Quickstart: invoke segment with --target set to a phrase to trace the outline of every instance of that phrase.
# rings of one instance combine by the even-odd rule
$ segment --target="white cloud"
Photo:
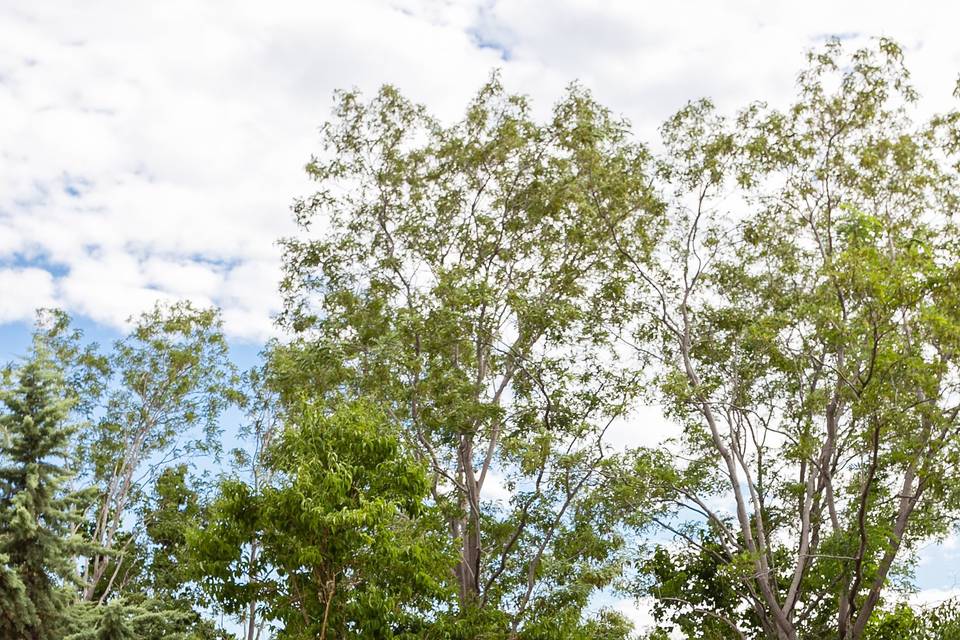
[[[656,627],[656,621],[653,615],[653,598],[647,597],[637,599],[627,598],[615,601],[611,608],[623,615],[633,623],[635,632],[642,638],[644,633],[651,631]],[[674,630],[669,637],[673,640],[682,640],[683,636],[679,630]]]
[[[498,470],[491,468],[485,478],[483,488],[483,500],[498,502],[503,505],[507,505],[513,496],[513,492],[507,486],[508,479],[501,474]]]
[[[618,600],[612,608],[624,615],[633,622],[637,631],[642,631],[650,629],[656,622],[652,614],[652,601],[648,598],[642,598],[638,600],[631,598]]]
[[[669,420],[663,413],[661,407],[654,405],[643,405],[638,407],[625,417],[611,424],[605,435],[605,442],[614,449],[622,451],[641,446],[664,445],[671,440],[681,438],[683,429],[676,423]]]
[[[952,31],[960,18],[960,5],[910,6],[898,2],[794,3],[692,1],[652,5],[625,0],[597,3],[586,0],[362,0],[346,3],[175,0],[159,4],[98,0],[89,2],[10,0],[0,8],[0,268],[52,268],[37,300],[58,303],[103,323],[118,324],[158,298],[186,298],[222,305],[230,334],[259,341],[271,332],[271,317],[278,309],[279,252],[274,240],[295,231],[287,207],[294,197],[310,191],[301,169],[316,144],[316,129],[325,118],[333,89],[356,87],[368,92],[389,81],[445,118],[453,118],[494,66],[502,67],[508,87],[531,94],[539,111],[546,111],[568,82],[578,78],[614,109],[629,116],[644,137],[652,138],[656,124],[687,100],[707,94],[728,110],[754,98],[781,102],[789,96],[805,50],[829,34],[892,35],[905,43],[917,83],[932,106],[946,105],[960,64],[960,44]],[[21,318],[9,278],[0,285],[0,322]],[[622,437],[662,436],[644,420]]]
[[[87,316],[98,322],[114,326],[123,326],[131,316],[147,309],[157,300],[173,300],[178,298],[169,292],[149,287],[141,265],[135,256],[119,251],[97,252],[78,258],[70,264],[70,272],[60,279],[60,299],[67,308]]]
[[[216,269],[205,264],[191,261],[149,257],[142,266],[144,275],[149,284],[163,291],[168,291],[178,297],[202,297],[210,299],[217,295],[222,290],[224,279],[223,275]]]
[[[943,549],[951,553],[955,553],[960,551],[960,533],[954,533],[944,539],[941,545]]]
[[[55,306],[55,301],[53,276],[46,270],[35,268],[11,269],[0,269],[0,323],[24,320],[32,318],[37,308]]]

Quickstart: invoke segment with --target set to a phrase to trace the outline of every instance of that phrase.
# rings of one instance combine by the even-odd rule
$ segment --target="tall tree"
[[[609,476],[600,470],[615,463],[603,442],[605,427],[622,415],[637,391],[633,374],[621,368],[609,328],[619,322],[622,285],[604,220],[657,205],[651,197],[645,148],[630,141],[628,126],[573,86],[545,123],[536,122],[525,98],[507,94],[495,76],[475,97],[461,121],[445,127],[387,86],[367,103],[356,93],[338,94],[333,119],[323,127],[323,152],[307,166],[320,190],[293,207],[304,235],[285,242],[284,323],[299,339],[275,353],[274,370],[281,387],[322,396],[344,392],[372,398],[399,424],[417,456],[431,467],[433,500],[445,510],[449,536],[461,549],[455,578],[462,613],[474,610],[503,633],[516,636],[524,626],[556,614],[568,627],[580,618],[592,593],[616,575],[622,541],[602,500],[595,499]],[[652,238],[656,233],[637,219],[636,237]]]
[[[37,338],[27,361],[4,371],[0,397],[3,407],[0,417],[0,557],[4,561],[0,573],[0,600],[4,604],[0,622],[0,637],[30,640],[53,640],[61,638],[66,611],[74,598],[73,590],[79,583],[76,567],[76,556],[91,552],[91,545],[78,534],[91,496],[90,491],[71,491],[70,483],[75,474],[72,441],[77,427],[67,422],[74,400],[66,389],[63,377],[45,343]]]
[[[138,318],[129,335],[115,344],[101,371],[105,376],[95,409],[98,415],[80,439],[80,456],[85,460],[84,477],[100,490],[94,517],[92,538],[104,551],[89,558],[84,567],[83,599],[103,603],[133,576],[127,570],[133,566],[123,560],[134,552],[143,527],[130,527],[147,490],[166,468],[196,453],[216,453],[219,443],[218,417],[229,404],[241,401],[236,371],[231,362],[217,311],[196,309],[186,302],[158,306]]]
[[[656,327],[665,369],[660,381],[672,415],[685,426],[686,462],[671,489],[693,521],[717,530],[715,557],[737,584],[741,604],[769,638],[828,637],[861,639],[884,593],[919,542],[943,533],[960,510],[960,487],[956,473],[960,452],[960,236],[956,225],[958,117],[955,112],[916,127],[907,116],[914,98],[898,45],[881,39],[876,46],[845,56],[837,41],[814,53],[799,80],[799,100],[785,112],[755,105],[743,110],[732,127],[705,101],[689,104],[663,127],[666,155],[661,172],[671,225],[657,263],[643,262],[643,242],[634,250],[629,218],[611,221],[624,261],[634,267],[639,325],[646,336]],[[711,497],[728,500],[733,518],[727,519]],[[697,546],[697,536],[674,526],[680,538]]]

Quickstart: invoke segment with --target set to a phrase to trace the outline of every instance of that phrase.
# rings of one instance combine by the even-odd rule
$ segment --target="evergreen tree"
[[[17,572],[8,566],[9,558],[5,555],[0,555],[0,637],[17,637],[10,635],[22,633],[28,621],[35,618],[34,610],[31,601],[26,597],[24,585]]]
[[[84,492],[73,491],[67,486],[72,477],[71,442],[75,427],[66,422],[74,401],[67,392],[62,373],[54,364],[49,349],[38,338],[28,359],[18,367],[10,367],[5,371],[0,396],[0,555],[4,560],[0,573],[0,600],[4,605],[0,625],[0,637],[39,640],[58,638],[71,597],[69,586],[76,581],[76,557],[89,550],[89,545],[76,533],[87,497]]]
[[[103,605],[79,600],[69,611],[69,621],[65,627],[65,635],[61,636],[64,640],[207,640],[211,638],[225,639],[232,637],[217,632],[209,625],[197,625],[193,612],[170,609],[166,603],[153,599],[131,599],[118,597]]]

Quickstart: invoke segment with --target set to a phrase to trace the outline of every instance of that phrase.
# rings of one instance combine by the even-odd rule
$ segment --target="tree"
[[[927,608],[920,613],[917,625],[912,631],[919,640],[930,640],[950,638],[960,636],[960,600],[955,598],[942,602],[935,606]]]
[[[366,402],[344,404],[331,411],[308,404],[289,422],[267,457],[275,481],[254,491],[250,484],[234,479],[224,479],[202,526],[189,533],[195,578],[219,609],[237,617],[247,614],[250,602],[263,603],[262,616],[277,624],[277,638],[295,639],[419,637],[446,598],[441,576],[453,567],[445,548],[434,509],[425,503],[430,488],[424,467],[405,453],[392,425]],[[256,540],[258,552],[252,556],[246,553],[251,540]]]
[[[572,86],[546,123],[537,123],[525,98],[507,94],[496,76],[476,95],[462,121],[445,127],[387,86],[367,103],[357,93],[338,93],[333,119],[323,127],[324,151],[307,166],[319,190],[293,207],[303,236],[285,241],[285,309],[281,321],[298,339],[274,353],[273,368],[282,397],[308,392],[321,399],[344,391],[376,401],[398,426],[413,452],[431,468],[432,499],[444,510],[450,540],[460,547],[456,581],[460,613],[486,623],[490,637],[513,636],[551,614],[569,626],[577,624],[593,592],[611,583],[622,561],[623,539],[602,499],[608,468],[617,462],[602,442],[606,426],[623,415],[638,391],[633,373],[622,368],[610,328],[619,322],[623,282],[604,221],[655,205],[646,171],[648,152],[630,141],[627,124],[611,115],[580,88]],[[642,220],[635,220],[637,240],[656,236]]]
[[[131,575],[117,609],[126,618],[130,618],[135,628],[140,628],[140,638],[149,637],[144,627],[148,621],[163,620],[163,625],[154,624],[154,635],[178,633],[193,640],[204,640],[223,637],[214,623],[201,615],[202,595],[191,578],[187,541],[188,532],[202,521],[202,499],[191,480],[187,463],[165,468],[158,476],[149,497],[140,507],[140,518],[143,524],[142,541],[136,547],[138,553],[128,555],[127,561],[135,566],[120,568]]]
[[[205,640],[209,639],[228,640],[229,636],[215,633],[208,627],[196,624],[193,612],[171,609],[167,603],[150,599],[139,599],[133,602],[121,597],[112,599],[108,604],[100,604],[84,601],[77,602],[69,611],[69,618],[65,635],[59,636],[65,640]]]
[[[0,554],[0,614],[2,618],[0,622],[0,632],[5,637],[13,637],[20,634],[26,634],[27,626],[36,620],[35,611],[32,603],[28,598],[25,587],[15,568],[11,567],[9,556]]]
[[[150,550],[143,572],[142,587],[155,597],[176,601],[189,598],[186,590],[188,586],[183,564],[187,530],[197,525],[201,517],[200,497],[188,482],[188,467],[184,463],[174,467],[170,467],[161,472],[155,483],[152,497],[143,507],[144,532]]]
[[[897,44],[881,39],[876,48],[857,51],[846,60],[837,41],[810,55],[810,66],[799,78],[799,100],[785,112],[754,105],[740,113],[733,127],[705,101],[689,104],[663,127],[666,155],[660,172],[671,225],[656,261],[644,261],[643,240],[635,250],[630,217],[609,220],[625,262],[633,267],[638,331],[645,336],[655,331],[664,370],[658,380],[671,415],[684,425],[684,462],[670,488],[694,525],[714,527],[722,552],[717,559],[736,583],[741,602],[769,638],[826,637],[861,639],[885,592],[921,541],[944,533],[960,508],[960,485],[955,480],[960,451],[957,353],[960,346],[960,240],[954,217],[957,205],[958,114],[952,113],[916,127],[907,116],[915,97]],[[673,526],[680,540],[697,548],[697,536]],[[715,509],[715,498],[729,500],[732,519]]]
[[[91,544],[77,533],[91,496],[89,491],[74,491],[69,487],[74,474],[72,441],[77,427],[67,422],[74,401],[65,387],[64,380],[44,342],[37,338],[28,359],[18,366],[5,368],[0,398],[3,408],[0,418],[0,557],[4,561],[0,573],[0,602],[4,604],[0,622],[0,637],[32,640],[52,640],[60,638],[66,610],[73,600],[71,589],[79,584],[74,558],[92,550]]]
[[[864,637],[868,640],[897,640],[908,637],[912,640],[943,640],[960,636],[960,602],[955,598],[930,607],[919,607],[915,609],[904,603],[899,603],[893,609],[878,611],[867,626]]]
[[[190,601],[210,604],[210,599],[191,582],[192,558],[186,543],[188,532],[201,524],[206,518],[206,505],[194,489],[187,486],[186,469],[168,469],[158,479],[155,499],[145,515],[146,531],[152,546],[152,567],[146,573],[155,593],[164,593],[186,606]],[[275,437],[282,426],[276,394],[269,386],[267,368],[259,367],[246,373],[243,386],[245,401],[246,421],[238,428],[239,443],[230,452],[230,465],[220,476],[236,483],[244,484],[251,495],[258,496],[271,485],[275,472],[267,458]],[[247,571],[246,576],[234,575],[233,580],[245,580],[247,585],[256,585],[267,579],[270,569],[261,560],[260,530],[247,528],[248,538],[238,542],[237,557]],[[268,602],[259,600],[251,587],[245,591],[245,610],[236,615],[243,627],[245,640],[257,640],[262,636],[269,621]]]
[[[235,369],[230,361],[219,315],[215,310],[195,310],[188,302],[158,306],[140,317],[127,337],[117,342],[101,368],[102,391],[97,398],[98,417],[81,435],[79,456],[86,461],[83,477],[100,490],[92,526],[92,538],[104,551],[89,558],[84,567],[83,599],[103,603],[131,579],[131,563],[123,561],[136,550],[140,531],[129,528],[131,517],[145,497],[144,490],[171,464],[196,453],[217,453],[219,429],[217,421],[224,408],[240,400]]]
[[[733,638],[743,640],[763,637],[763,628],[752,611],[744,608],[741,584],[734,561],[714,526],[696,534],[695,543],[674,549],[658,544],[651,556],[643,560],[638,568],[640,579],[636,596],[653,596],[652,614],[658,623],[657,629],[667,635],[676,629],[688,640],[718,640]]]

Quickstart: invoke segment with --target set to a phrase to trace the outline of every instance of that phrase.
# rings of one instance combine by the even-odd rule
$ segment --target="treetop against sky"
[[[805,4],[750,2],[644,6],[635,2],[529,1],[421,1],[326,3],[282,2],[268,10],[257,3],[167,3],[162,11],[124,2],[101,1],[81,7],[69,2],[12,2],[0,7],[0,163],[0,289],[4,294],[0,323],[29,321],[35,307],[57,304],[96,323],[116,327],[158,299],[185,298],[223,308],[228,335],[257,342],[272,334],[270,315],[278,311],[279,250],[275,240],[295,231],[287,209],[292,198],[310,189],[301,169],[317,145],[316,129],[328,112],[332,90],[358,88],[369,95],[387,81],[440,117],[452,120],[493,68],[501,68],[506,87],[527,93],[543,115],[569,82],[578,80],[616,113],[627,116],[642,139],[654,140],[659,123],[689,100],[709,96],[725,112],[757,99],[781,105],[790,97],[805,50],[835,36],[857,44],[880,34],[896,38],[904,47],[926,109],[948,105],[960,54],[950,26],[958,22],[955,5],[939,3],[930,12],[894,2],[809,3]]]
[[[292,245],[278,242],[300,234],[290,203],[315,191],[304,168],[327,134],[317,130],[339,103],[333,91],[357,89],[362,100],[374,100],[381,85],[390,84],[446,126],[456,121],[495,68],[506,92],[528,96],[531,120],[546,121],[573,81],[612,113],[604,129],[616,154],[633,152],[615,134],[621,116],[631,124],[631,136],[658,155],[671,145],[660,140],[659,125],[689,102],[705,96],[726,116],[757,100],[782,109],[795,97],[805,52],[836,39],[850,52],[888,35],[900,43],[920,100],[912,108],[918,122],[955,106],[952,94],[960,67],[960,47],[953,33],[960,11],[952,5],[908,8],[901,3],[783,4],[744,2],[722,7],[715,3],[650,8],[634,2],[419,2],[285,3],[269,8],[257,3],[167,3],[161,8],[105,1],[81,9],[68,2],[35,3],[12,1],[0,7],[0,355],[4,361],[26,354],[36,308],[63,307],[90,336],[105,344],[125,334],[129,320],[159,302],[188,301],[220,309],[232,361],[244,369],[257,363],[260,347],[282,332],[274,318],[290,305],[278,289]],[[935,601],[960,593],[960,544],[955,536],[916,549],[918,600]],[[618,446],[659,444],[663,433],[679,433],[657,405],[617,419],[606,433]],[[371,174],[338,172],[313,159],[313,178],[373,179]],[[462,562],[457,568],[461,591],[482,593],[485,585],[471,584]],[[493,465],[488,489],[510,498]],[[870,226],[855,210],[844,210],[844,224]],[[626,598],[616,606],[643,620],[645,614]],[[566,282],[565,261],[557,269],[557,282]],[[656,428],[631,428],[644,420]]]

